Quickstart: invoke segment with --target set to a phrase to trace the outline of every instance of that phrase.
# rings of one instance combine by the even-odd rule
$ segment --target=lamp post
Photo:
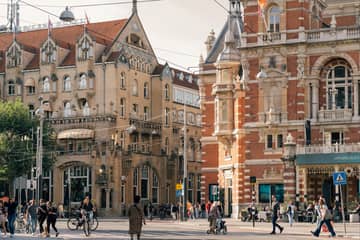
[[[183,168],[184,166],[183,175],[183,187],[184,191],[183,202],[183,212],[184,216],[183,218],[184,222],[186,220],[187,210],[187,138],[186,117],[186,104],[184,101],[184,123],[183,127],[184,133],[184,137],[183,156]]]
[[[44,111],[42,106],[43,104],[43,98],[40,96],[39,98],[40,106],[36,113],[39,117],[39,122],[40,120],[39,126],[37,129],[37,143],[36,162],[36,168],[37,188],[37,193],[36,200],[38,204],[40,202],[39,201],[42,196],[41,191],[42,193],[42,168],[43,142],[42,140],[43,136],[43,131]]]

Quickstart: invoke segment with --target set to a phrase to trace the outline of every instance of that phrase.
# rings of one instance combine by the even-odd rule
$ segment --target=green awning
[[[346,153],[322,153],[306,154],[302,154],[296,155],[296,164],[299,165],[313,165],[344,164],[360,164],[360,152],[348,152]]]

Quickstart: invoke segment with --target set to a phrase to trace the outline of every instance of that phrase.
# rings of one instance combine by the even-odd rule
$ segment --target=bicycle
[[[80,214],[80,210],[77,210],[74,215],[68,218],[67,225],[68,229],[72,231],[76,230],[84,223],[83,218],[80,221],[79,214]],[[94,214],[93,212],[87,212],[88,217],[87,217],[90,231],[95,231],[98,227],[99,223],[97,218]],[[82,214],[83,217],[86,214]]]

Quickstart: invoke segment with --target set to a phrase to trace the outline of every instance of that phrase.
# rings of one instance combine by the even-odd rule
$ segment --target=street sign
[[[333,181],[335,185],[346,185],[347,183],[347,179],[346,174],[343,170],[342,172],[334,172],[333,175]]]
[[[176,197],[181,197],[183,194],[182,195],[183,191],[181,190],[176,190]]]
[[[181,184],[176,184],[176,190],[182,190],[183,186],[183,184],[179,183]]]

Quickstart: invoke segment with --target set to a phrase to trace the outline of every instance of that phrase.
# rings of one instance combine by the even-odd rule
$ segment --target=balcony
[[[151,154],[151,146],[150,144],[142,143],[132,143],[128,145],[128,152],[131,153],[147,154]]]
[[[343,144],[323,145],[319,145],[301,146],[297,146],[296,154],[309,154],[328,153],[345,153],[360,152],[360,143],[352,143],[348,144]]]
[[[130,126],[132,125],[136,127],[136,131],[141,133],[157,135],[161,135],[162,126],[161,122],[156,122],[146,121],[133,117],[135,116],[130,116],[129,124]]]
[[[219,84],[217,83],[213,85],[212,94],[212,95],[216,95],[218,93],[222,92],[226,92],[233,91],[234,89],[234,84]]]
[[[260,123],[271,124],[278,124],[287,120],[287,114],[285,113],[270,111],[266,112],[262,112],[258,113],[258,118]]]
[[[110,127],[115,126],[116,122],[116,117],[117,116],[108,114],[109,115],[103,115],[81,116],[67,117],[55,118],[51,118],[48,120],[55,130],[62,130],[76,128],[94,129],[96,127]]]
[[[344,121],[351,121],[352,119],[352,109],[337,109],[333,110],[319,110],[319,121],[322,122]]]

